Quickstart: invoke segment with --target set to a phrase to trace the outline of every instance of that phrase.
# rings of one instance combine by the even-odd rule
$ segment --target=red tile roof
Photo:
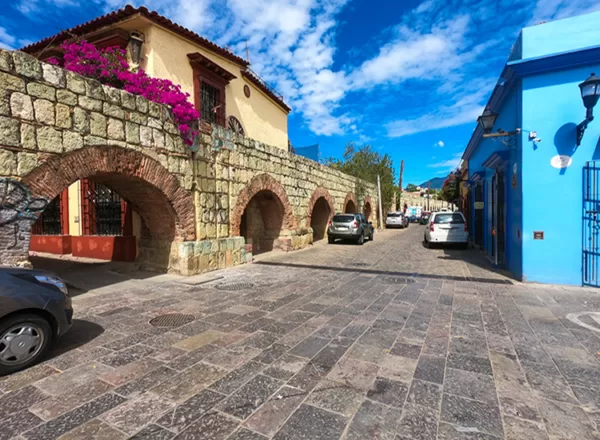
[[[130,5],[128,5],[123,8],[112,12],[71,28],[27,46],[20,49],[21,51],[34,54],[50,45],[56,45],[70,38],[74,35],[82,36],[106,26],[117,23],[138,14],[157,24],[162,26],[187,39],[237,64],[245,67],[249,65],[249,62],[192,31],[181,26],[154,11],[150,11],[145,7],[136,8]]]

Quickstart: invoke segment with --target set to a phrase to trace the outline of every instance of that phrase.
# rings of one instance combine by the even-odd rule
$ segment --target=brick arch
[[[237,200],[236,204],[232,211],[231,218],[231,236],[240,236],[240,228],[243,214],[248,204],[259,192],[268,191],[274,194],[279,200],[283,206],[283,220],[282,229],[292,229],[294,225],[293,212],[290,202],[283,186],[278,181],[268,174],[261,174],[254,177],[239,194]]]
[[[355,208],[353,212],[357,212],[359,209],[359,207],[356,196],[353,192],[348,192],[345,198],[343,206],[343,212],[346,212],[350,201],[351,202],[352,202]]]
[[[371,197],[367,195],[364,199],[363,212],[368,221],[373,213],[373,209],[374,205]]]
[[[115,190],[121,197],[129,202],[142,219],[151,237],[163,240],[195,240],[195,209],[192,196],[188,191],[181,187],[177,178],[157,161],[135,150],[106,146],[102,147],[87,147],[59,156],[53,156],[26,175],[22,180],[34,197],[43,197],[50,201],[71,184],[78,180],[90,178]]]
[[[321,198],[324,198],[328,205],[330,209],[330,218],[335,214],[335,210],[333,200],[329,192],[325,188],[321,187],[317,187],[309,200],[307,211],[307,223],[310,224],[314,207],[316,202]]]

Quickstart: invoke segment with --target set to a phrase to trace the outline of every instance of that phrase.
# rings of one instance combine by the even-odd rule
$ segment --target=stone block
[[[27,84],[27,93],[31,96],[44,99],[51,101],[56,101],[56,88],[40,83],[32,82]]]
[[[10,108],[10,97],[9,99],[10,92],[7,90],[0,90],[0,115],[9,116],[10,116],[11,113]]]
[[[0,149],[0,176],[11,176],[16,174],[17,170],[17,158],[15,153],[11,151],[3,149]]]
[[[105,115],[115,117],[113,118],[124,119],[125,117],[125,112],[120,106],[105,102],[103,106],[103,112]]]
[[[37,127],[36,134],[37,132],[37,142],[39,150],[44,151],[58,153],[62,152],[63,148],[62,143],[62,132],[52,127]]]
[[[17,174],[20,176],[25,176],[35,168],[39,163],[37,154],[33,153],[19,152],[17,155]]]
[[[127,119],[135,123],[142,125],[146,125],[149,118],[145,115],[137,112],[129,112],[127,116],[126,114],[126,119]]]
[[[43,99],[36,99],[33,104],[35,116],[35,120],[39,123],[49,125],[55,125],[55,108],[53,103],[47,100]]]
[[[136,96],[128,92],[121,90],[121,92],[120,90],[122,106],[124,107],[131,110],[135,110],[136,108]]]
[[[144,126],[140,126],[140,142],[142,146],[146,146],[150,147],[153,145],[152,130],[151,128]]]
[[[104,85],[102,85],[102,86],[104,93],[105,100],[109,103],[117,105],[117,106],[121,104],[121,97],[120,90],[110,86]]]
[[[90,115],[90,133],[95,136],[106,137],[107,133],[107,121],[106,117],[99,113],[92,112]]]
[[[160,130],[156,129],[152,129],[154,146],[155,148],[164,149],[165,147],[165,134]]]
[[[107,145],[107,141],[106,138],[100,137],[98,136],[88,135],[84,137],[84,145],[87,146],[103,146]]]
[[[43,80],[47,82],[56,87],[63,88],[66,86],[66,79],[64,70],[57,66],[45,63],[42,63],[42,72]]]
[[[74,125],[73,123],[75,129],[82,134],[87,134],[90,130],[90,118],[89,113],[79,107],[75,107],[73,111],[73,119]]]
[[[29,96],[19,92],[13,92],[10,97],[10,104],[11,110],[13,117],[15,117],[27,120],[34,120],[34,114],[32,102],[31,98]]]
[[[11,52],[8,51],[3,49],[0,49],[0,70],[6,71],[10,71],[15,68],[12,59]]]
[[[103,86],[100,82],[94,79],[90,78],[84,78],[85,85],[86,95],[91,98],[100,100],[104,100],[105,96]]]
[[[78,102],[80,107],[86,110],[93,111],[101,112],[103,108],[103,104],[102,101],[82,95],[83,96],[79,96]]]
[[[108,123],[108,129],[107,131],[109,139],[124,140],[125,139],[125,135],[123,121],[113,118],[109,118]]]
[[[160,129],[162,130],[163,128],[163,124],[160,120],[153,117],[150,117],[149,116],[147,125],[150,127]]]
[[[77,95],[70,91],[66,89],[58,89],[56,92],[57,101],[60,103],[68,105],[74,106],[78,104]]]
[[[36,132],[35,126],[27,123],[22,123],[20,128],[21,136],[21,147],[25,149],[35,150],[37,149]]]
[[[64,150],[68,152],[68,151],[72,151],[83,147],[83,139],[82,135],[76,132],[68,131],[63,131],[63,142]]]
[[[66,72],[67,89],[77,94],[81,94],[82,95],[86,93],[85,80],[79,75],[69,71]]]
[[[152,117],[156,118],[160,118],[161,116],[161,105],[151,101],[148,101],[149,111],[149,115]]]
[[[19,123],[17,120],[7,117],[0,117],[0,135],[1,143],[6,146],[20,146],[20,130]]]
[[[125,124],[125,129],[126,141],[135,144],[139,144],[140,142],[140,127],[139,125],[132,122],[127,121]]]
[[[13,51],[12,55],[15,67],[15,71],[20,75],[33,79],[38,80],[42,78],[42,69],[41,64],[36,58],[31,55],[18,51]]]
[[[148,111],[148,100],[140,96],[136,96],[136,110],[142,113],[147,113]]]
[[[56,125],[61,128],[65,128],[69,129],[72,127],[72,123],[71,110],[69,106],[62,104],[56,104]]]

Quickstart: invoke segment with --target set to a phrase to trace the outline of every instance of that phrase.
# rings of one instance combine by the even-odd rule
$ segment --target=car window
[[[439,224],[463,224],[464,220],[462,215],[458,213],[442,213],[440,214],[436,214],[434,218],[434,223]]]
[[[401,213],[389,213],[388,212],[387,217],[393,218],[398,217],[402,217],[403,214]]]
[[[346,223],[354,221],[355,219],[354,215],[335,215],[333,218],[333,222],[340,223]]]

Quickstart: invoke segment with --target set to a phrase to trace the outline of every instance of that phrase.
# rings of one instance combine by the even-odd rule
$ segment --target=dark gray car
[[[0,376],[15,372],[34,364],[43,357],[55,339],[65,334],[71,328],[73,313],[72,304],[66,285],[63,280],[48,272],[36,270],[17,268],[0,267]]]
[[[328,243],[334,243],[335,239],[355,240],[359,245],[363,244],[365,239],[372,241],[374,238],[374,228],[371,222],[367,221],[363,214],[346,213],[344,214],[338,214],[334,215],[328,226],[327,234],[328,234]]]

